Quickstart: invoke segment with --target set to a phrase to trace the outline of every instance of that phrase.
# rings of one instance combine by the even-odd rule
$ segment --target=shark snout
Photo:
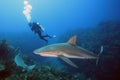
[[[39,54],[41,52],[37,50],[34,50],[33,53],[35,54]]]

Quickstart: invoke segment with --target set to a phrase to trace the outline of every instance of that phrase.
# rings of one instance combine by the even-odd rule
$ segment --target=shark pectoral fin
[[[76,68],[78,68],[78,66],[74,64],[71,60],[66,57],[62,55],[58,56],[64,61],[70,65]]]

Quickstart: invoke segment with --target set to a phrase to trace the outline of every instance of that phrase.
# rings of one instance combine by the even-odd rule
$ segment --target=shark
[[[21,56],[19,52],[15,57],[14,59],[14,63],[15,62],[17,66],[19,66],[23,68],[23,72],[25,70],[29,71],[33,69],[36,65],[35,64],[33,65],[28,66],[24,61]]]
[[[37,49],[33,51],[33,53],[41,56],[48,57],[54,57],[62,59],[64,61],[73,67],[78,68],[78,67],[75,63],[70,60],[70,58],[83,59],[97,59],[96,62],[98,63],[99,56],[100,54],[98,55],[90,51],[79,46],[78,47],[76,43],[77,35],[74,35],[73,37],[69,39],[66,43],[58,43],[45,46]],[[103,46],[100,51],[101,54],[102,52],[103,50]]]

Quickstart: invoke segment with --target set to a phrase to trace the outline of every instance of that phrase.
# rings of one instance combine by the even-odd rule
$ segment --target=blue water
[[[9,40],[10,44],[14,46],[15,47],[19,47],[22,53],[28,55],[34,55],[33,52],[35,49],[46,45],[51,44],[58,42],[59,42],[60,38],[62,35],[67,36],[67,34],[63,34],[78,28],[91,28],[96,26],[102,21],[120,20],[120,1],[118,0],[29,0],[29,2],[32,6],[31,17],[32,17],[31,21],[39,22],[45,29],[45,34],[47,33],[51,35],[56,35],[57,37],[53,39],[49,39],[48,38],[49,42],[48,44],[42,40],[39,39],[38,35],[34,34],[30,29],[28,25],[28,23],[25,17],[22,12],[23,10],[24,5],[23,4],[23,0],[1,0],[0,3],[0,39],[2,39],[4,38]],[[53,63],[61,62],[59,61],[53,61]],[[41,57],[35,56],[38,58],[40,58]],[[45,59],[41,58],[44,60],[46,60],[46,57]],[[52,61],[51,57],[50,60],[50,61]],[[49,62],[49,59],[47,59],[48,60]]]
[[[61,0],[56,0],[58,1],[52,0],[29,0],[29,2],[32,6],[33,8],[31,13],[32,19],[32,21],[37,21],[41,23],[45,29],[47,33],[52,35],[53,34],[57,35],[57,38],[53,40],[51,40],[48,42],[54,43],[60,35],[60,34],[65,32],[67,30],[76,29],[74,28],[83,27],[91,27],[97,25],[100,21],[109,20],[116,20],[120,19],[120,9],[119,11],[120,4],[119,6],[120,1],[118,0],[88,0],[75,0],[77,1],[71,0],[65,0],[67,1]],[[12,0],[8,1],[9,0],[4,0],[0,1],[0,13],[1,23],[0,34],[0,38],[8,38],[11,40],[14,40],[14,42],[12,41],[12,43],[18,46],[21,46],[26,48],[24,44],[29,44],[32,47],[37,45],[34,44],[37,44],[42,41],[40,41],[35,34],[32,33],[28,26],[28,24],[25,17],[22,12],[23,10],[24,5],[23,4],[23,0],[15,0],[17,1]],[[29,40],[34,42],[30,42],[28,43],[28,39],[26,39],[26,36],[30,35]]]

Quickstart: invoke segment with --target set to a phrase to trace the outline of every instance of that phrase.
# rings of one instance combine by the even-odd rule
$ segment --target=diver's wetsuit
[[[38,34],[40,38],[41,39],[47,42],[48,42],[48,40],[44,38],[46,37],[53,38],[47,34],[48,35],[42,35],[42,29],[40,25],[35,22],[31,23],[30,21],[29,25],[32,31]]]

